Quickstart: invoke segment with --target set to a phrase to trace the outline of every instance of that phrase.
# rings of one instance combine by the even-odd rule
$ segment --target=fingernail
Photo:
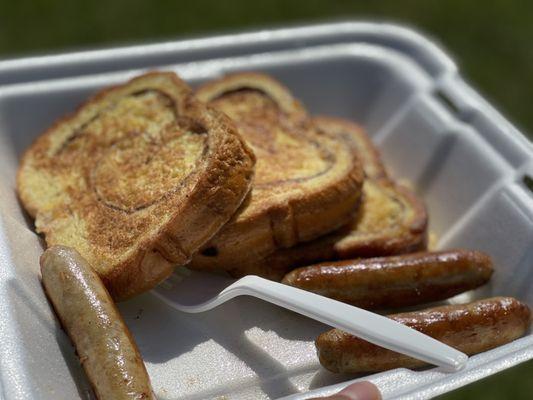
[[[372,383],[367,381],[363,381],[351,385],[347,387],[338,393],[338,395],[342,395],[351,400],[381,400],[381,395],[377,387]]]

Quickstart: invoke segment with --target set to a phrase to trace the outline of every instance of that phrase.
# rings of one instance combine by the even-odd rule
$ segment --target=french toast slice
[[[374,257],[409,253],[426,249],[427,243],[427,229],[428,217],[424,204],[407,188],[394,183],[388,176],[375,146],[362,128],[355,124],[339,118],[329,117],[316,117],[312,120],[316,127],[322,131],[345,138],[360,156],[366,176],[363,187],[363,197],[357,213],[346,225],[334,232],[316,239],[285,249],[279,249],[253,264],[238,265],[233,263],[233,269],[227,269],[235,277],[251,274],[258,275],[274,280],[281,280],[286,273],[294,268],[323,261],[363,257]]]
[[[17,190],[23,206],[35,220],[36,231],[44,234],[48,246],[59,244],[75,248],[97,272],[115,300],[122,300],[151,288],[168,276],[176,265],[185,265],[194,252],[217,232],[237,210],[251,187],[255,157],[238,133],[234,124],[228,117],[198,101],[189,87],[172,72],[153,72],[138,77],[124,84],[100,91],[71,115],[59,121],[38,138],[23,155],[17,177]]]
[[[227,114],[237,124],[239,131],[257,155],[256,170],[251,194],[236,214],[221,231],[194,256],[188,267],[205,270],[228,270],[241,269],[245,271],[277,250],[291,247],[299,243],[315,239],[338,228],[347,222],[357,209],[360,199],[364,174],[357,156],[340,137],[315,129],[305,110],[280,83],[266,75],[255,73],[238,73],[207,84],[197,90],[197,97]]]

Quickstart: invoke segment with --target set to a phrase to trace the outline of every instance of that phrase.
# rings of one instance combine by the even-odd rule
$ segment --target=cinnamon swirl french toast
[[[286,273],[294,268],[322,261],[362,257],[374,257],[409,253],[426,249],[428,216],[424,204],[407,188],[397,184],[388,176],[375,146],[362,128],[357,125],[343,119],[330,117],[315,117],[312,122],[318,131],[338,137],[345,142],[345,146],[358,154],[366,176],[363,187],[363,195],[360,205],[354,209],[355,215],[347,219],[345,225],[334,232],[288,248],[279,248],[252,262],[245,263],[233,262],[239,258],[225,260],[224,268],[236,277],[251,274],[258,275],[280,281]],[[199,261],[196,256],[192,261]],[[250,248],[244,252],[254,251]]]
[[[305,110],[280,83],[268,76],[256,73],[239,73],[208,83],[196,91],[198,98],[225,113],[235,122],[240,132],[257,156],[256,171],[251,195],[227,225],[194,256],[189,266],[196,269],[211,270],[225,270],[235,275],[257,272],[254,266],[261,264],[276,251],[289,248],[303,242],[315,239],[336,229],[347,223],[356,211],[360,200],[364,175],[357,156],[340,136],[316,129]],[[267,267],[260,275],[270,277]]]
[[[173,73],[153,72],[138,77],[125,84],[104,90],[94,96],[73,114],[58,122],[37,139],[22,157],[17,179],[18,194],[24,207],[35,220],[36,231],[44,235],[48,246],[59,244],[75,248],[93,267],[116,300],[124,299],[151,288],[168,276],[176,265],[186,264],[194,252],[214,235],[239,207],[249,190],[252,180],[255,157],[238,133],[234,124],[228,117],[196,100],[190,88]]]

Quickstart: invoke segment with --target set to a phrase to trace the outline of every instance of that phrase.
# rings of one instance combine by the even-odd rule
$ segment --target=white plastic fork
[[[255,276],[246,276],[236,281],[219,275],[199,272],[180,268],[174,275],[153,290],[154,294],[175,309],[189,313],[198,313],[210,310],[235,297],[245,295],[253,296],[293,311],[349,333],[380,346],[441,367],[447,371],[456,371],[464,367],[468,358],[465,354],[454,349],[428,336],[383,316],[303,290]]]

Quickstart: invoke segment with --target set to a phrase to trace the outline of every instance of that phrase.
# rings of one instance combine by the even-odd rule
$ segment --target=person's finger
[[[381,394],[376,386],[370,382],[366,381],[358,382],[348,386],[342,390],[339,394],[344,396],[350,400],[381,400]]]
[[[373,383],[366,381],[358,382],[348,386],[338,393],[334,395],[326,397],[311,399],[309,400],[381,400],[381,395],[377,387]]]

